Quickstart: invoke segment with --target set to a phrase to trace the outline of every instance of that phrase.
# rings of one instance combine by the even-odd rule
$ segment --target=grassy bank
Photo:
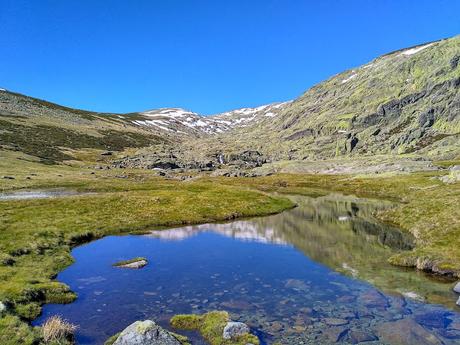
[[[83,193],[62,198],[0,201],[0,300],[7,305],[8,311],[0,316],[0,344],[33,344],[41,339],[41,331],[28,326],[27,322],[39,315],[42,303],[65,303],[73,301],[76,296],[67,287],[53,279],[59,271],[73,262],[69,252],[73,246],[110,234],[140,232],[156,227],[207,222],[274,213],[293,206],[286,198],[268,195],[273,192],[321,195],[334,191],[360,196],[387,199],[399,202],[399,206],[382,212],[377,215],[381,220],[395,224],[416,237],[417,245],[414,250],[389,258],[395,264],[460,275],[460,211],[457,204],[460,199],[460,184],[442,184],[434,173],[423,173],[373,177],[364,177],[337,175],[278,175],[256,178],[204,178],[181,181],[161,178],[149,171],[122,169],[100,170],[84,164],[78,166],[42,165],[29,156],[10,152],[0,152],[0,171],[14,179],[0,179],[0,190],[9,191],[21,188],[47,188],[64,187]]]
[[[40,340],[40,331],[31,329],[25,322],[39,316],[42,303],[65,303],[73,301],[76,296],[69,288],[53,279],[59,271],[73,262],[69,252],[73,246],[107,235],[143,231],[156,227],[207,222],[275,213],[293,206],[292,202],[284,198],[274,197],[261,192],[243,187],[218,184],[213,181],[190,181],[168,180],[154,176],[152,173],[109,170],[99,171],[93,175],[91,170],[81,168],[48,166],[28,161],[10,160],[10,164],[2,166],[12,179],[1,179],[0,186],[4,191],[20,187],[37,188],[64,187],[91,193],[60,198],[0,201],[0,301],[7,305],[7,313],[0,315],[0,344],[32,344]]]
[[[381,220],[395,225],[405,231],[412,233],[416,239],[416,248],[412,251],[405,252],[389,258],[391,263],[398,265],[417,268],[438,273],[460,277],[460,210],[459,206],[460,198],[460,183],[450,184],[444,184],[437,177],[439,173],[415,173],[403,175],[391,175],[375,177],[363,177],[339,175],[280,175],[251,179],[220,179],[221,184],[245,186],[267,192],[295,193],[315,195],[327,194],[330,190],[365,197],[380,198],[400,202],[397,207],[380,212],[377,216]]]

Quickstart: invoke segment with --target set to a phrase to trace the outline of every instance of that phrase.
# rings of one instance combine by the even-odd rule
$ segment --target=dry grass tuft
[[[74,325],[63,319],[59,316],[53,316],[44,323],[43,328],[43,335],[45,343],[58,342],[65,340],[72,340],[74,336],[77,326]]]

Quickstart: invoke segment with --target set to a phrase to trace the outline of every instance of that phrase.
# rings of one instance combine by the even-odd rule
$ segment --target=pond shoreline
[[[186,299],[176,297],[185,294],[192,289],[200,290],[200,281],[195,282],[188,287],[168,293],[165,281],[158,281],[157,275],[165,269],[164,265],[175,262],[181,262],[180,256],[164,256],[161,251],[141,249],[143,245],[153,241],[168,247],[181,246],[179,252],[187,257],[186,263],[193,262],[192,254],[199,238],[209,238],[211,233],[228,238],[223,242],[233,241],[242,241],[245,246],[252,246],[251,242],[269,246],[274,245],[288,248],[304,255],[313,261],[339,273],[329,273],[338,279],[345,279],[340,285],[345,286],[346,276],[352,279],[357,279],[357,283],[362,285],[368,279],[381,279],[371,282],[372,288],[369,296],[366,292],[367,288],[358,288],[371,305],[385,306],[386,302],[382,301],[382,292],[376,292],[378,288],[389,292],[391,305],[397,305],[401,298],[411,305],[416,302],[409,302],[423,295],[414,285],[427,286],[428,280],[409,271],[404,270],[400,272],[389,264],[383,265],[379,257],[387,257],[392,252],[384,245],[392,243],[398,247],[406,245],[398,237],[394,237],[394,242],[388,242],[388,236],[384,231],[380,237],[373,219],[374,206],[370,201],[346,196],[336,196],[331,197],[309,198],[307,205],[301,201],[306,197],[299,197],[292,200],[299,206],[291,210],[272,216],[251,218],[246,220],[236,219],[231,222],[196,225],[153,231],[150,235],[142,236],[114,236],[80,247],[75,254],[77,260],[75,265],[66,270],[62,275],[67,277],[63,281],[69,284],[74,289],[79,286],[75,291],[82,291],[82,300],[72,307],[45,306],[45,314],[40,320],[60,310],[77,310],[89,302],[88,297],[93,296],[92,289],[96,295],[89,300],[103,299],[99,303],[92,303],[83,310],[93,313],[95,318],[98,314],[94,310],[101,308],[101,304],[110,306],[110,297],[116,301],[123,297],[129,305],[136,306],[141,310],[149,309],[144,303],[136,300],[146,298],[153,301],[159,299],[166,303],[164,307],[178,313],[194,311],[181,309],[182,303],[201,304],[191,296]],[[145,272],[127,273],[131,278],[123,284],[122,276],[115,272],[110,273],[107,277],[97,269],[85,269],[85,273],[76,277],[87,277],[94,274],[94,279],[90,277],[71,283],[68,272],[72,272],[78,267],[88,267],[88,261],[93,262],[91,252],[97,253],[98,260],[105,260],[107,264],[99,265],[100,269],[109,270],[115,260],[124,260],[139,254],[152,262],[152,267],[147,266]],[[302,301],[297,293],[311,293],[316,290],[315,283],[309,283],[307,278],[296,277],[293,272],[278,283],[273,282],[262,279],[262,285],[276,285],[278,289],[286,289],[287,292],[295,294],[296,303],[302,306]],[[249,308],[250,304],[238,300],[246,295],[231,297],[229,301],[224,298],[222,304],[213,304],[202,311],[219,310],[228,310],[238,314]],[[337,314],[344,316],[340,320],[330,319],[328,309],[323,311],[326,322],[349,324],[345,320],[350,313],[343,311]],[[154,314],[145,314],[140,318],[151,318],[156,321],[158,316],[161,326],[167,326],[166,315],[158,315]],[[341,304],[348,303],[352,289],[344,293]],[[206,251],[211,251],[205,255],[211,257],[205,261],[212,265],[212,247],[207,246]],[[358,248],[363,249],[362,260],[354,261],[349,261],[352,257],[359,258]],[[205,293],[201,299],[213,301],[214,292],[209,294]],[[398,282],[393,288],[385,285],[386,280]],[[120,243],[120,248],[131,248],[130,252],[118,251],[116,243]],[[148,279],[153,274],[153,283],[145,283],[147,287],[143,287],[144,279]],[[316,218],[322,228],[316,230],[312,227]],[[119,285],[121,290],[110,292],[110,286]],[[393,295],[391,292],[394,287],[404,288]],[[182,276],[180,271],[173,270],[177,280]],[[252,324],[256,321],[245,317],[242,321]],[[339,254],[339,252],[346,256],[334,258],[331,253]],[[156,293],[155,284],[162,286],[162,290]],[[296,228],[291,228],[295,219],[299,222]],[[99,257],[108,250],[113,254]],[[186,270],[189,270],[196,266],[202,267],[198,262]],[[239,279],[240,284],[249,283],[244,279]],[[145,297],[141,298],[143,289],[147,289]],[[361,321],[357,320],[352,323],[358,327]],[[322,272],[320,279],[326,279],[326,275]],[[409,285],[402,286],[406,278]],[[392,229],[382,225],[382,230]],[[237,257],[241,256],[235,251],[231,251]],[[277,323],[270,326],[263,326],[277,328]],[[382,267],[374,267],[379,261]],[[315,326],[315,330],[320,330],[322,326]],[[120,314],[121,312],[110,311],[110,313]],[[358,200],[364,204],[354,204]],[[246,291],[254,291],[249,286]],[[131,242],[136,245],[123,245]],[[111,331],[119,331],[122,329],[111,329]],[[341,267],[343,262],[349,265]],[[244,260],[238,267],[243,267]],[[254,267],[255,272],[262,272]],[[351,257],[346,253],[353,252]],[[128,291],[134,294],[131,298]],[[205,252],[204,248],[197,252]],[[125,287],[124,284],[134,284]],[[136,321],[130,319],[125,322]],[[136,284],[134,279],[139,279]],[[200,314],[201,309],[196,309]],[[339,227],[333,231],[333,227]],[[206,270],[202,273],[206,276]],[[425,303],[428,309],[430,305]],[[340,201],[335,202],[335,198]],[[212,238],[217,238],[212,234]],[[216,249],[218,253],[221,249]],[[253,265],[256,261],[251,261]],[[116,283],[112,280],[116,278]],[[135,289],[140,289],[135,293]],[[407,297],[397,297],[403,295]],[[107,279],[107,283],[103,282]],[[336,327],[332,324],[332,328]]]

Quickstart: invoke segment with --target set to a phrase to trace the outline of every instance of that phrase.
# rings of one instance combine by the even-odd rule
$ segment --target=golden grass
[[[63,319],[59,316],[53,316],[47,319],[42,328],[43,336],[45,343],[58,343],[73,342],[74,334],[77,328],[78,327]]]

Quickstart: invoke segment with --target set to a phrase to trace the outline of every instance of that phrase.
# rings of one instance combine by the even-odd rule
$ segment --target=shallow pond
[[[39,324],[51,315],[58,314],[79,326],[77,337],[79,344],[102,344],[109,337],[136,320],[151,318],[168,328],[168,319],[176,313],[200,313],[216,309],[229,311],[233,319],[246,322],[264,343],[301,344],[359,343],[368,344],[460,344],[460,315],[454,304],[456,296],[450,291],[451,283],[433,280],[423,274],[390,266],[385,260],[394,252],[412,248],[412,239],[393,228],[379,224],[372,217],[373,211],[391,204],[335,195],[320,198],[294,197],[299,207],[277,215],[222,224],[211,224],[156,231],[148,235],[108,237],[74,249],[76,263],[59,274],[58,279],[68,284],[78,295],[76,302],[68,305],[45,305],[43,315],[34,323]],[[148,257],[149,265],[140,270],[129,270],[111,267],[114,262],[139,256]],[[193,344],[203,344],[200,339],[192,335]]]
[[[39,189],[35,190],[24,190],[0,193],[0,201],[20,200],[33,199],[42,199],[64,197],[77,195],[88,194],[90,193],[84,193],[72,190],[62,189]]]

